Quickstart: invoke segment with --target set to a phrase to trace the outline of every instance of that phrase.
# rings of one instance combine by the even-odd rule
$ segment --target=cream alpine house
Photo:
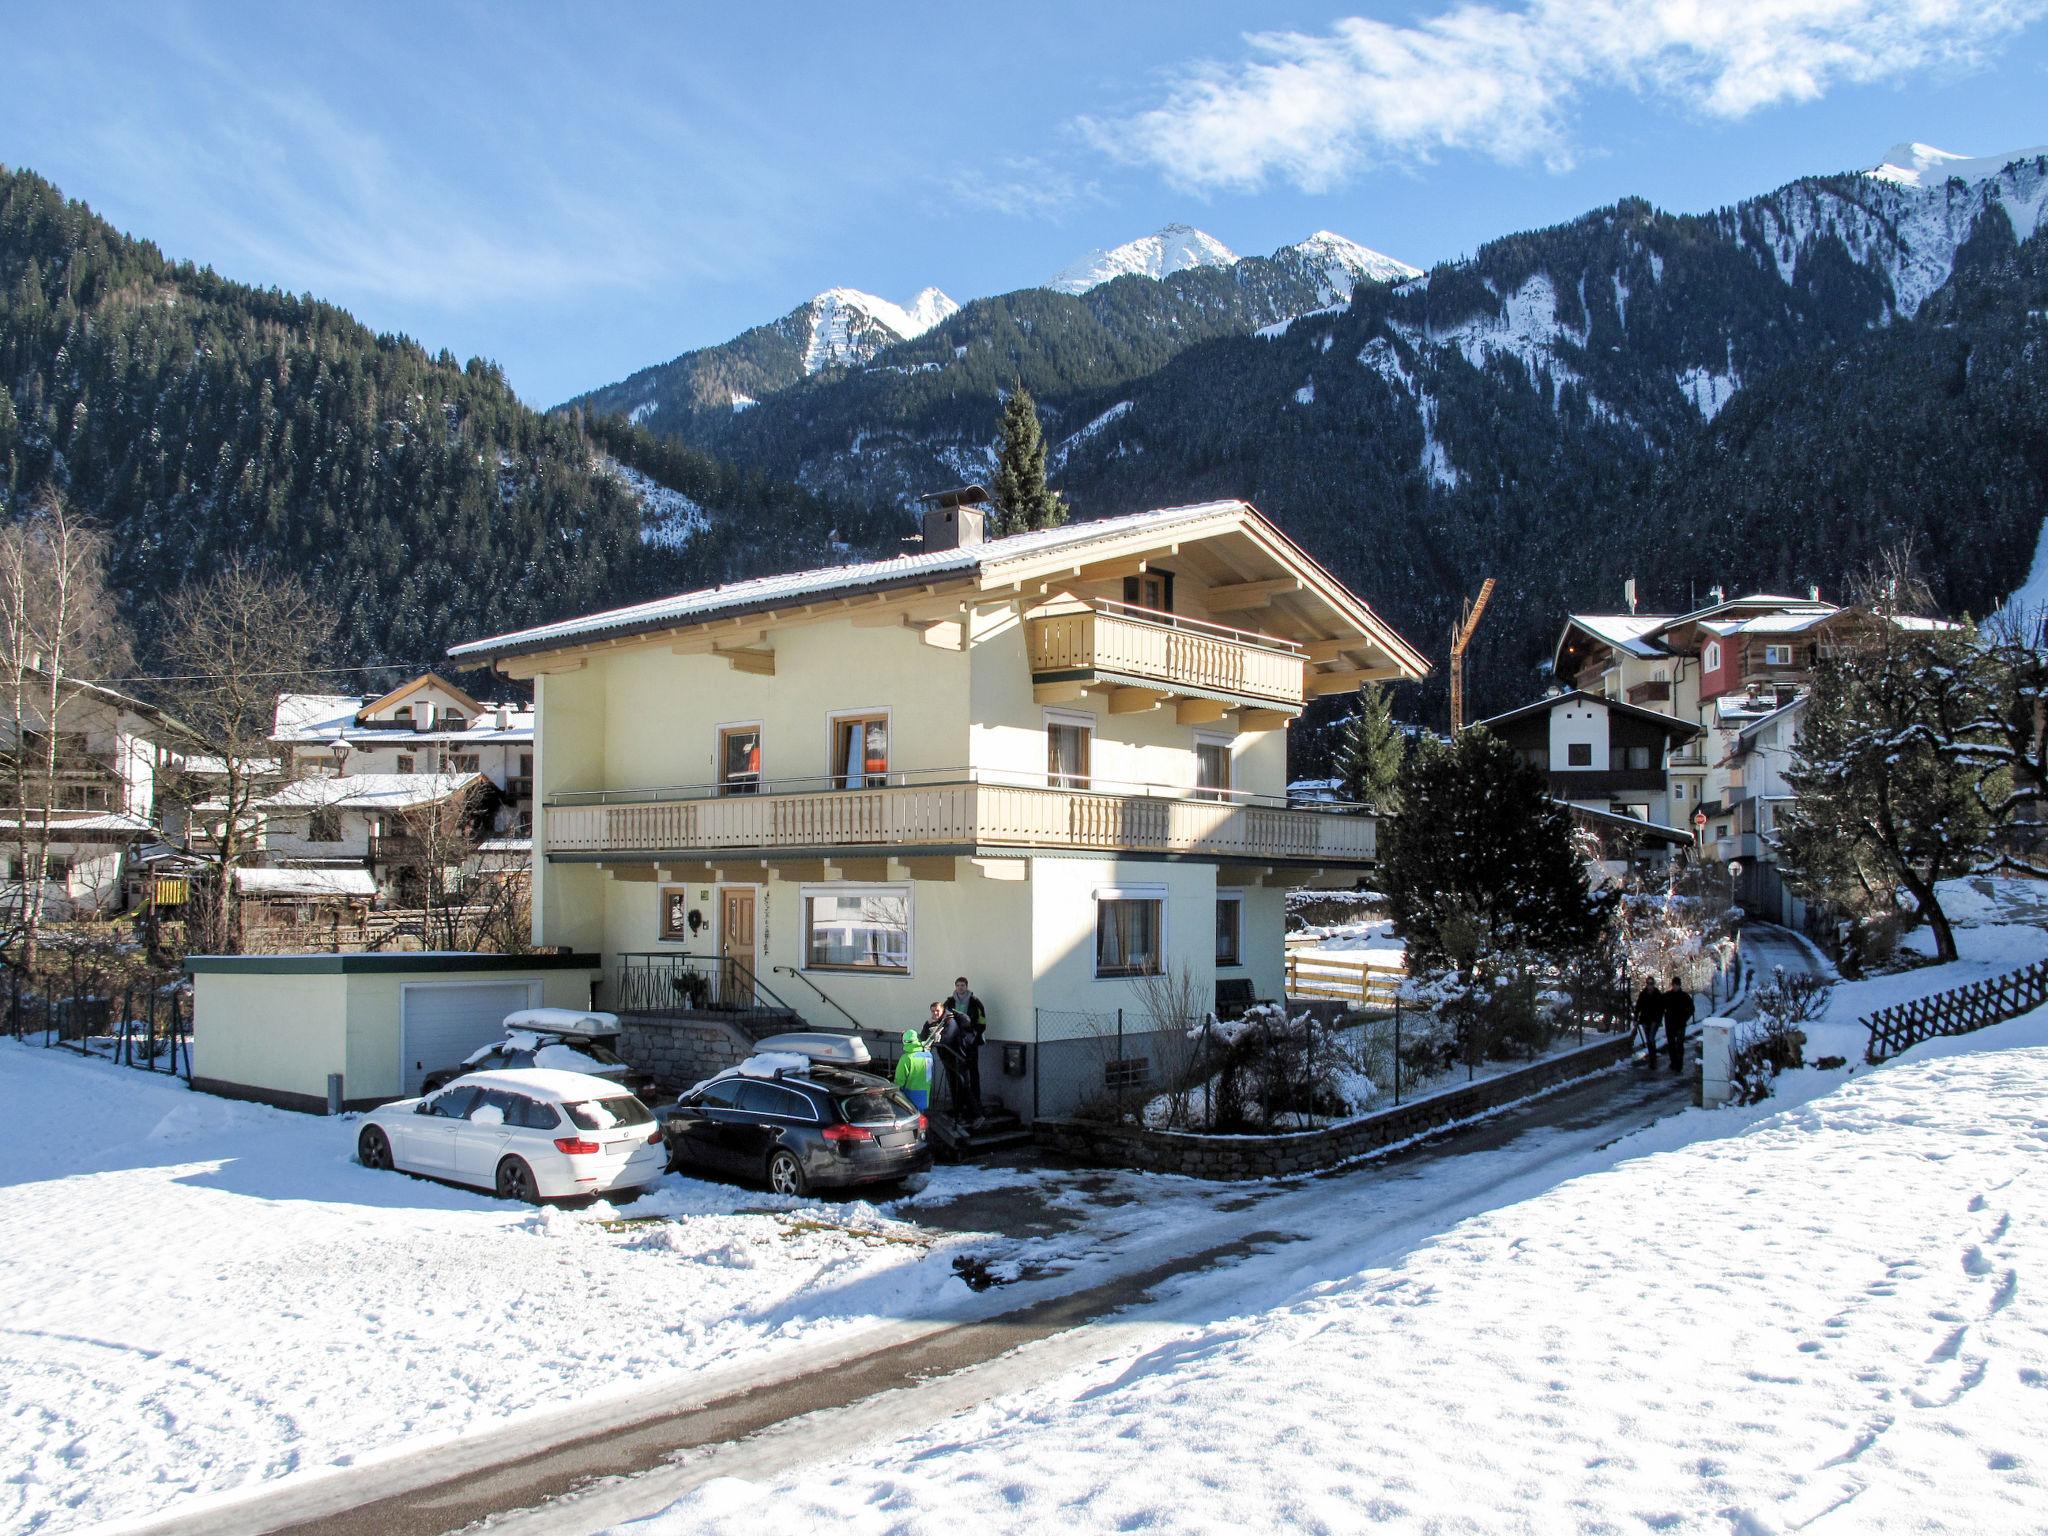
[[[1285,889],[1306,884],[1354,885],[1375,861],[1373,818],[1286,805],[1286,729],[1309,699],[1426,671],[1424,658],[1246,502],[1227,501],[1128,515],[984,542],[972,494],[951,493],[927,511],[919,554],[737,583],[461,645],[452,656],[536,685],[535,940],[603,954],[614,1002],[633,971],[708,964],[717,993],[769,992],[817,1024],[901,1031],[965,972],[989,1007],[991,1044],[1032,1039],[1035,1010],[1110,1015],[1145,1006],[1148,974],[1188,975],[1205,996],[1221,979],[1262,998],[1282,992]]]

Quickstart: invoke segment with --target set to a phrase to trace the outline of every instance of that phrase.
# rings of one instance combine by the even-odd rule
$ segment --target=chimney
[[[1711,605],[1718,606],[1726,602],[1726,590],[1724,586],[1718,583],[1709,588]]]
[[[923,552],[933,553],[977,546],[984,542],[988,491],[978,483],[921,496]]]
[[[1632,615],[1636,614],[1638,607],[1637,582],[1633,576],[1625,580],[1624,591],[1628,612]]]
[[[496,706],[495,725],[498,730],[505,730],[510,728],[512,710],[510,705],[506,703],[501,703]]]
[[[1809,585],[1809,599],[1817,604],[1820,600],[1820,588],[1818,583]]]

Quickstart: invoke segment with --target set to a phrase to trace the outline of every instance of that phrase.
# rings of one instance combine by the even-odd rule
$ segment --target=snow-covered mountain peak
[[[1346,293],[1359,278],[1387,282],[1398,282],[1420,276],[1420,269],[1324,229],[1284,249],[1297,252],[1313,263],[1320,263],[1332,286],[1340,286]]]
[[[1995,176],[2013,162],[2048,154],[2048,146],[2036,146],[1988,156],[1971,157],[1940,149],[1923,143],[1909,142],[1895,145],[1885,153],[1878,165],[1866,173],[1874,179],[1911,187],[1934,187],[1955,178],[1974,183]]]
[[[1044,285],[1048,289],[1077,295],[1118,277],[1138,274],[1156,279],[1197,267],[1229,267],[1240,258],[1215,237],[1182,223],[1172,223],[1155,233],[1107,250],[1095,250],[1060,271]]]
[[[827,367],[864,363],[883,347],[920,335],[958,310],[958,304],[936,287],[925,288],[906,307],[854,288],[835,287],[815,296],[797,312],[808,323],[804,367],[807,376]]]

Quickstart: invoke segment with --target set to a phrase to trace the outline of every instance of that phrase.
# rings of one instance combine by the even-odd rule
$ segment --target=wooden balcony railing
[[[1030,618],[1027,627],[1030,667],[1036,680],[1103,672],[1161,685],[1298,706],[1304,702],[1305,659],[1300,647],[1286,640],[1106,601]]]
[[[1376,819],[1369,815],[1157,794],[966,782],[919,785],[903,783],[858,789],[740,796],[633,799],[614,791],[597,804],[553,804],[545,811],[545,851],[553,855],[625,854],[650,855],[871,848],[877,851],[998,847],[1188,854],[1269,859],[1279,862],[1364,864],[1376,858]]]

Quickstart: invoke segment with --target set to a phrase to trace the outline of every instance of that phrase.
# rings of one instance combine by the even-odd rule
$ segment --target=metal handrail
[[[686,952],[659,951],[655,952],[615,952],[614,959],[621,961],[663,962],[661,968],[650,963],[637,968],[650,976],[659,968],[688,973],[692,965],[703,968],[724,967],[745,981],[748,992],[757,1000],[752,1006],[767,1011],[776,1011],[800,1017],[797,1011],[763,982],[744,961],[721,955],[703,955]],[[618,975],[618,988],[623,994],[625,977],[636,968],[622,963]],[[731,1008],[730,1004],[719,1003],[708,1005],[717,1008]],[[625,1004],[625,998],[607,999],[615,1004]],[[617,1011],[638,1011],[624,1005]],[[706,970],[700,969],[695,974],[706,975]],[[759,999],[767,999],[765,1009]]]
[[[772,968],[775,974],[786,974],[803,983],[818,997],[830,1006],[846,1020],[849,1027],[856,1032],[877,1032],[862,1024],[835,999],[825,992],[797,967],[777,965]]]
[[[763,780],[742,790],[721,783],[562,791],[545,801],[547,808],[667,801],[842,793],[885,788],[949,788],[969,785],[1050,790],[1182,801],[1218,802],[1274,809],[1308,810],[1323,814],[1352,814],[1370,809],[1362,804],[1334,801],[1305,804],[1290,802],[1286,796],[1243,790],[1114,780],[1090,775],[1081,783],[1067,782],[1069,775],[969,768],[939,768],[919,770],[894,770],[862,777],[862,783],[848,783],[844,774]]]

